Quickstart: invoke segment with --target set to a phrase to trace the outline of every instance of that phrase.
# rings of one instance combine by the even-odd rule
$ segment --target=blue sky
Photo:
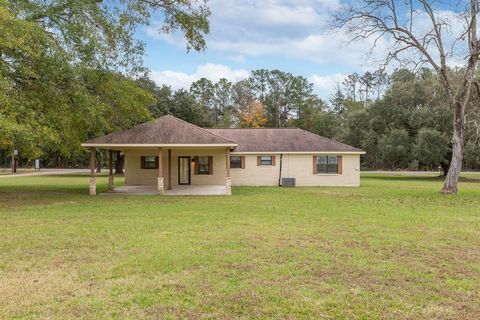
[[[158,32],[159,23],[138,29],[137,36],[146,43],[145,63],[151,71],[151,77],[159,84],[167,84],[176,89],[189,87],[191,82],[203,77],[216,81],[223,76],[232,81],[237,81],[247,77],[250,71],[261,68],[278,69],[305,76],[314,84],[315,92],[324,99],[329,98],[337,83],[341,83],[346,75],[353,72],[362,72],[375,69],[376,65],[366,58],[366,52],[372,45],[373,40],[364,40],[347,45],[348,35],[342,30],[331,30],[328,25],[332,15],[338,7],[338,0],[209,0],[209,6],[212,13],[209,20],[211,31],[207,38],[207,48],[205,52],[187,52],[184,40],[181,34],[164,35]],[[379,42],[377,52],[387,51],[388,44],[385,40]]]

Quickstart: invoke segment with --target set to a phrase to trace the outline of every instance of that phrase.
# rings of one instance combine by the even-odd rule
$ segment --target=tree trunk
[[[124,173],[123,166],[124,168],[124,155],[122,155],[120,151],[116,151],[115,168],[115,175],[120,175]]]
[[[11,162],[11,174],[16,173],[15,160],[15,147],[12,151]]]
[[[462,167],[465,129],[465,109],[470,97],[471,86],[475,77],[476,67],[479,56],[479,45],[477,35],[477,26],[478,4],[478,0],[470,0],[470,10],[471,20],[470,25],[467,31],[469,44],[469,51],[470,55],[465,73],[465,77],[459,92],[453,101],[454,109],[454,119],[452,145],[452,159],[450,162],[450,167],[447,174],[442,192],[448,194],[453,194],[458,192],[457,186]]]
[[[454,124],[453,128],[452,147],[452,157],[450,162],[450,166],[447,173],[442,191],[442,193],[453,194],[458,193],[458,188],[457,186],[461,171],[462,167],[463,154],[464,142],[465,120],[465,107],[468,97],[464,97],[463,101],[459,102],[460,101],[455,102]]]
[[[442,162],[440,165],[442,169],[443,173],[444,176],[446,177],[450,167],[450,163],[448,162]]]

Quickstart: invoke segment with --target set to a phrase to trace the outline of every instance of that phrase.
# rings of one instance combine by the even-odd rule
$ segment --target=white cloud
[[[347,46],[348,36],[342,31],[333,32],[317,35],[310,35],[303,38],[295,39],[280,39],[273,41],[267,39],[258,42],[223,40],[210,43],[210,48],[223,51],[238,53],[243,56],[254,56],[279,55],[301,59],[307,59],[322,64],[341,64],[345,66],[358,67],[363,67],[368,69],[367,64],[366,53],[373,45],[373,41],[367,40],[352,43]],[[378,53],[384,51],[388,45],[386,41],[379,40],[376,45]]]
[[[336,88],[337,84],[342,84],[347,75],[339,73],[334,73],[336,74],[322,76],[314,74],[308,77],[309,82],[313,83],[315,92],[323,99],[328,100],[334,92]]]
[[[182,72],[168,70],[160,71],[152,71],[151,74],[152,79],[159,85],[165,84],[170,86],[175,90],[183,88],[184,89],[188,89],[193,82],[202,78],[206,78],[214,82],[216,82],[222,78],[225,78],[230,81],[235,82],[245,79],[249,76],[249,72],[242,69],[234,70],[227,66],[218,64],[213,64],[209,63],[209,64],[200,65],[194,73],[190,74]]]
[[[262,1],[248,0],[210,0],[209,4],[212,14],[210,18],[210,25],[211,33],[206,37],[208,50],[223,54],[226,58],[236,62],[242,62],[249,57],[284,57],[312,61],[319,64],[340,65],[345,68],[367,70],[378,66],[374,64],[384,58],[392,43],[388,38],[383,38],[378,42],[372,56],[367,58],[366,54],[373,46],[374,39],[362,39],[348,45],[346,43],[350,36],[343,30],[330,30],[328,23],[339,4],[340,0],[266,0]],[[437,17],[444,22],[449,23],[450,27],[443,28],[445,45],[448,49],[453,44],[456,36],[461,33],[465,26],[458,13],[446,10],[437,10]],[[161,39],[170,43],[185,47],[185,40],[180,34],[168,35],[158,34],[158,25],[147,28],[147,34],[152,37]],[[427,15],[419,10],[414,16],[414,32],[421,33],[430,30],[431,24]],[[463,64],[466,53],[460,49],[456,48],[453,55],[449,57],[449,64],[454,66]],[[405,54],[418,60],[418,52],[410,51]]]
[[[212,13],[210,17],[210,26],[211,32],[206,36],[208,51],[215,51],[236,62],[243,62],[246,58],[254,56],[284,56],[309,60],[321,63],[341,62],[342,58],[352,65],[357,64],[365,46],[355,45],[353,50],[342,45],[345,35],[340,32],[332,32],[328,27],[328,23],[334,10],[339,6],[339,0],[274,0],[262,1],[246,0],[242,1],[234,0],[212,0],[208,3]],[[183,47],[187,46],[184,37],[179,33],[172,35],[159,34],[160,24],[154,24],[146,29],[147,36]]]

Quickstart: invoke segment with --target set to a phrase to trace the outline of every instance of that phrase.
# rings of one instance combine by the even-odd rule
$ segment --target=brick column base
[[[227,177],[226,180],[226,191],[227,195],[231,195],[232,194],[232,190],[231,186],[232,182],[231,177]]]
[[[164,186],[164,178],[162,177],[158,177],[158,189],[159,193],[163,195],[165,193]]]
[[[89,181],[89,187],[90,195],[96,195],[96,178],[90,178]]]

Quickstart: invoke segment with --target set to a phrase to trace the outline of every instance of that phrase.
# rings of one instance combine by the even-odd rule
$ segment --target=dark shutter
[[[261,166],[261,156],[257,156],[257,166]]]
[[[244,169],[245,169],[245,156],[241,156],[240,159],[241,157],[241,168]]]
[[[209,171],[209,175],[213,175],[213,156],[208,156],[208,161]]]
[[[145,169],[145,156],[141,156],[140,158],[141,162],[140,167],[142,168],[140,169]]]
[[[155,159],[155,169],[159,169],[159,156],[156,156]]]
[[[194,174],[197,175],[199,174],[199,158],[200,157],[196,156],[194,158]]]
[[[317,156],[313,156],[313,174],[317,174]]]
[[[337,156],[338,168],[338,174],[342,174],[343,171],[342,156]]]

